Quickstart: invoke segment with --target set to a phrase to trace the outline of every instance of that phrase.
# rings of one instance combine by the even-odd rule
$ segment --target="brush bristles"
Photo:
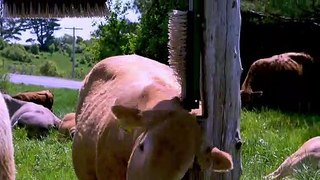
[[[184,97],[185,93],[186,71],[185,73],[187,46],[187,12],[183,11],[175,10],[173,12],[169,14],[169,19],[168,30],[169,40],[168,44],[169,52],[169,58],[168,62],[170,67],[177,73],[177,78],[178,76],[182,89],[182,97]]]
[[[4,17],[19,18],[26,18],[33,17],[46,18],[46,17],[50,18],[57,17],[55,18],[72,17],[105,17],[108,13],[108,9],[105,0],[101,1],[88,1],[80,0],[66,1],[60,0],[52,1],[46,0],[48,1],[40,0],[23,0],[25,1],[19,0],[10,0],[4,1],[3,8],[4,8],[3,15]]]

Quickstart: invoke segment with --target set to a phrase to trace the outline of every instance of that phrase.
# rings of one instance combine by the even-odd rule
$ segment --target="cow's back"
[[[294,84],[299,77],[302,73],[302,69],[301,65],[290,59],[285,59],[279,58],[281,57],[277,55],[270,58],[262,59],[258,60],[254,62],[249,71],[252,70],[250,76],[254,79],[251,84],[250,84],[253,91],[260,90],[270,89],[273,88],[277,91],[285,84]],[[286,82],[291,81],[292,79],[293,83],[288,83]]]
[[[133,107],[137,106],[138,101],[144,88],[149,85],[154,81],[165,82],[167,86],[171,87],[176,90],[176,95],[179,96],[181,91],[180,86],[172,69],[167,66],[141,56],[135,55],[126,55],[122,56],[116,56],[103,60],[94,66],[84,80],[84,84],[80,91],[78,105],[76,113],[76,132],[74,137],[73,150],[74,169],[82,174],[77,174],[78,178],[89,179],[95,176],[96,170],[96,159],[97,145],[98,141],[103,144],[104,149],[108,149],[108,152],[118,152],[116,157],[121,166],[126,165],[126,161],[129,157],[133,143],[138,134],[136,133],[126,133],[119,127],[111,113],[111,106],[115,104],[116,99],[124,99],[123,103]],[[108,137],[99,137],[99,134],[112,134]],[[104,160],[104,158],[109,158],[108,154],[104,153],[106,157],[99,157],[99,160]],[[113,165],[114,170],[118,169],[116,165]],[[105,159],[108,162],[113,161],[112,159]],[[117,177],[121,179],[122,172]],[[90,177],[86,176],[89,174],[93,175]],[[98,165],[102,168],[109,169]],[[124,167],[122,171],[126,171]],[[107,148],[114,148],[112,150]]]
[[[84,84],[80,91],[78,104],[76,114],[76,120],[77,124],[85,124],[88,119],[90,119],[89,127],[91,122],[95,124],[103,120],[109,119],[105,115],[110,113],[110,109],[116,99],[120,97],[124,97],[127,99],[133,100],[138,97],[144,88],[156,80],[161,80],[180,92],[180,86],[178,82],[175,78],[174,72],[167,66],[141,56],[135,55],[126,55],[122,56],[117,56],[105,59],[96,64],[86,77],[84,80]],[[142,72],[141,69],[145,69]]]
[[[40,90],[42,91],[26,92],[19,93],[13,96],[12,97],[16,99],[24,101],[31,102],[41,105],[47,108],[52,111],[52,108],[54,100],[54,94],[49,90]]]
[[[252,64],[249,70],[246,78],[241,88],[246,91],[263,91],[263,96],[259,100],[259,105],[266,105],[270,107],[281,107],[281,109],[286,109],[290,110],[297,109],[305,93],[305,83],[304,74],[306,70],[306,66],[313,62],[308,57],[301,53],[283,53],[283,54],[272,56],[273,57],[258,60]]]

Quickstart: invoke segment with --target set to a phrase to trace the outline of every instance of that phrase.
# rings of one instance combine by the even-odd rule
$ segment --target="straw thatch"
[[[36,17],[43,18],[47,17],[50,18],[54,17],[58,18],[69,17],[102,17],[108,15],[108,9],[106,4],[106,0],[3,0],[3,17],[21,18]]]

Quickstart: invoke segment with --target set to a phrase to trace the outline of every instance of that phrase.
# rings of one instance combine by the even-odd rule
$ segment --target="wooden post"
[[[219,173],[205,172],[205,179],[231,179],[236,180],[240,179],[241,171],[241,166],[240,149],[241,145],[240,136],[240,112],[241,108],[240,101],[240,77],[242,70],[240,58],[240,50],[239,46],[241,21],[240,10],[240,0],[205,0],[204,5],[204,16],[205,20],[204,37],[203,79],[204,99],[203,106],[207,112],[207,116],[203,120],[203,125],[206,138],[209,144],[217,147],[228,152],[233,156],[234,168],[230,173]]]

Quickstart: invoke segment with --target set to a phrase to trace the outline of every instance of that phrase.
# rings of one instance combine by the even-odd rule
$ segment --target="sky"
[[[54,36],[56,37],[60,37],[64,35],[65,34],[73,35],[73,30],[71,29],[64,29],[67,28],[71,28],[75,27],[78,28],[82,28],[82,30],[76,30],[75,34],[76,36],[80,36],[84,39],[90,39],[90,33],[97,29],[97,25],[93,27],[92,28],[92,23],[95,22],[104,22],[105,18],[103,17],[99,18],[95,17],[97,18],[60,18],[58,23],[60,24],[61,29],[57,31],[55,31]],[[16,43],[25,44],[29,44],[25,42],[25,41],[30,38],[36,38],[36,36],[35,35],[30,33],[30,31],[25,31],[27,32],[22,32],[21,39],[20,41],[16,41]],[[138,21],[139,15],[134,13],[131,9],[127,14],[126,16],[130,21],[134,22]],[[131,0],[123,0],[123,2],[126,2]]]

